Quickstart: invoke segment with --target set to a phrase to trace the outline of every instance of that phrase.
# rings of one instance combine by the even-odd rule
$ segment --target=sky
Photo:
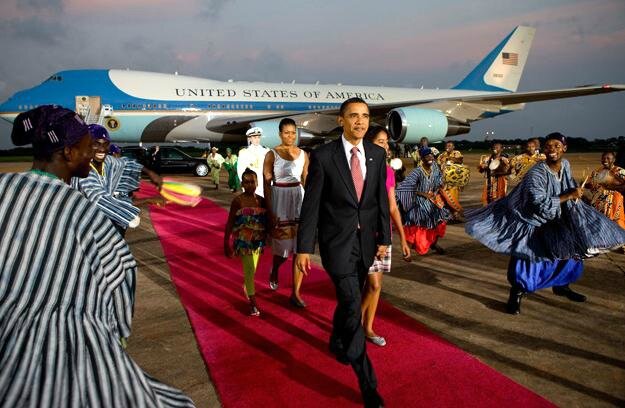
[[[0,6],[0,102],[17,91],[37,85],[54,73],[62,70],[88,68],[119,68],[181,74],[221,80],[314,83],[339,83],[354,85],[442,88],[454,87],[496,45],[518,25],[532,25],[537,31],[518,91],[554,89],[590,84],[625,84],[625,0],[501,0],[497,1],[345,0],[339,1],[233,0],[3,0]],[[458,139],[483,140],[488,132],[502,139],[542,136],[557,130],[570,137],[605,138],[625,135],[625,92],[527,104],[525,110],[473,123],[471,133]],[[10,125],[3,122],[0,126],[0,149],[10,148]]]

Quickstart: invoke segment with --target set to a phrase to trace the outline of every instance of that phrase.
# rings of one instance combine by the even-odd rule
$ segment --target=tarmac
[[[494,253],[467,235],[462,224],[450,224],[440,245],[446,249],[445,256],[431,252],[424,256],[413,255],[413,262],[407,263],[394,251],[392,272],[384,276],[382,297],[439,335],[498,371],[556,404],[568,407],[596,407],[625,406],[625,254],[613,252],[586,260],[584,274],[572,287],[589,297],[586,303],[573,303],[546,290],[536,292],[523,300],[522,313],[515,317],[504,312],[509,288],[506,278],[507,256]],[[138,262],[137,293],[132,335],[127,350],[144,370],[160,380],[183,390],[194,399],[198,407],[217,407],[221,405],[198,350],[191,327],[172,283],[160,243],[153,230],[147,208],[143,208],[141,226],[127,233],[126,238]],[[461,204],[466,208],[478,206],[483,180],[475,168],[479,154],[465,154],[465,162],[472,170],[472,177],[461,196]],[[204,196],[227,208],[234,195],[227,188],[224,170],[219,190],[215,190],[209,177],[201,178],[183,175],[176,177],[204,186]],[[566,154],[578,180],[600,165],[600,153]],[[26,170],[30,165],[0,163],[0,172]],[[260,270],[257,274],[257,285],[268,281],[268,271]],[[287,264],[281,271],[281,282],[287,282]],[[306,297],[306,284],[304,280],[301,294]],[[415,353],[427,353],[427,350],[410,350]],[[382,383],[385,374],[378,373]],[[390,347],[394,339],[387,338]]]

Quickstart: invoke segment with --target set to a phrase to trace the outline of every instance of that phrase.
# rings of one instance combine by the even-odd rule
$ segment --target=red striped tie
[[[364,182],[361,168],[360,163],[358,156],[358,148],[354,146],[351,150],[351,159],[350,161],[351,173],[354,184],[356,190],[358,201],[360,201],[364,185]]]

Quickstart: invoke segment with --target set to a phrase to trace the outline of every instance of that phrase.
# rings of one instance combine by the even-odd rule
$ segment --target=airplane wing
[[[572,88],[553,90],[522,92],[505,93],[496,95],[489,95],[463,98],[460,100],[467,101],[498,102],[504,105],[560,99],[573,97],[624,91],[625,85],[620,84],[610,85],[589,85]]]
[[[600,94],[625,91],[625,85],[617,84],[613,85],[589,85],[571,88],[552,90],[521,92],[511,92],[491,93],[446,99],[433,100],[412,105],[422,108],[441,110],[446,116],[463,123],[468,123],[506,113],[523,109],[526,103]]]

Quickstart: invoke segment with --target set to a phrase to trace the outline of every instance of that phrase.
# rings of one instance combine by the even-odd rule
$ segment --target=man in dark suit
[[[366,407],[383,407],[383,400],[377,392],[377,382],[372,365],[366,353],[364,330],[361,323],[361,289],[374,257],[382,257],[391,241],[388,197],[385,186],[386,180],[386,152],[381,148],[363,139],[369,125],[369,108],[365,101],[359,98],[350,98],[341,105],[338,121],[343,128],[343,135],[338,139],[314,150],[311,155],[298,233],[296,265],[306,274],[310,269],[310,255],[314,252],[316,231],[318,235],[319,249],[323,266],[330,276],[336,288],[337,304],[333,319],[333,328],[330,340],[330,349],[341,363],[351,364],[358,377],[359,384]]]

